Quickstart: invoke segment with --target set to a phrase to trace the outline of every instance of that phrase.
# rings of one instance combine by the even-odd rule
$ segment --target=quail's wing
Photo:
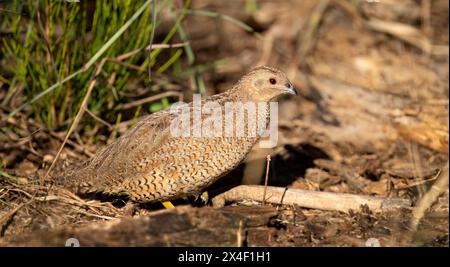
[[[188,114],[193,114],[195,108],[192,104],[180,106],[178,112],[172,109],[164,110],[147,116],[142,119],[132,128],[114,142],[106,147],[92,158],[83,172],[89,174],[87,178],[89,191],[109,191],[108,188],[112,188],[119,185],[128,179],[136,179],[148,174],[150,170],[154,168],[163,169],[169,169],[174,165],[178,165],[184,163],[181,161],[188,161],[196,158],[199,151],[188,146],[183,146],[171,132],[171,122],[180,115],[179,111],[187,111],[182,109],[188,107]],[[204,142],[198,140],[194,142],[188,141],[189,145],[194,145],[194,147],[208,145]],[[212,121],[216,120],[213,116],[206,114],[202,114],[201,120],[203,121],[208,116]],[[201,106],[208,100],[222,99],[216,96],[209,99],[203,100]],[[194,117],[189,115],[190,125],[194,124]],[[183,157],[177,157],[177,155],[183,155]]]
[[[173,116],[168,109],[160,112],[152,114],[140,120],[128,131],[114,142],[104,148],[92,158],[89,161],[84,170],[80,170],[80,175],[89,176],[84,179],[80,177],[81,180],[86,180],[90,186],[93,186],[92,191],[102,191],[102,188],[106,188],[110,186],[118,184],[129,177],[136,176],[141,170],[136,167],[141,159],[150,154],[166,140],[171,119]]]

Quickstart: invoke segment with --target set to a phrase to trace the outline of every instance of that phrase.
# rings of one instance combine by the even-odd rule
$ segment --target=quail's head
[[[279,70],[273,68],[267,67],[257,67],[244,76],[240,82],[241,90],[245,90],[248,95],[255,101],[261,101],[268,102],[277,97],[284,94],[290,94],[297,95],[297,91],[283,72]]]

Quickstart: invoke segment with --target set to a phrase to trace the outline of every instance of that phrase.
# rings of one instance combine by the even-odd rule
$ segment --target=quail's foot
[[[199,198],[200,199],[202,204],[205,205],[207,205],[209,201],[209,195],[208,191],[204,191],[202,194],[197,196],[195,200],[196,202]]]

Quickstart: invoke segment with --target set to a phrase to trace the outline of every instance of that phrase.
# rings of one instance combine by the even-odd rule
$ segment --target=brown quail
[[[260,136],[214,136],[210,137],[198,136],[175,136],[171,130],[171,122],[180,116],[168,109],[144,117],[133,127],[113,143],[107,146],[84,164],[81,168],[66,175],[65,179],[79,194],[98,193],[111,196],[126,196],[133,201],[138,202],[168,201],[182,197],[197,196],[224,174],[236,167],[246,156],[258,140]],[[297,94],[284,73],[276,69],[267,67],[259,67],[252,70],[241,78],[230,90],[201,100],[203,105],[208,101],[214,101],[222,107],[228,102],[256,102],[265,104],[262,115],[268,120],[270,114],[269,101],[280,95],[288,93]],[[247,120],[235,120],[235,127],[243,127],[247,129]],[[187,105],[189,111],[195,112],[192,102]],[[202,121],[209,116],[202,114]],[[190,122],[195,123],[191,115]]]

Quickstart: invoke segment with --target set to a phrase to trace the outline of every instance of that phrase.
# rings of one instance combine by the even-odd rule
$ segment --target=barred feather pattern
[[[206,188],[226,173],[236,167],[247,155],[258,140],[258,136],[252,137],[174,137],[170,131],[170,122],[178,116],[169,110],[164,110],[145,117],[138,121],[136,125],[115,141],[100,151],[80,168],[70,172],[65,175],[66,182],[79,194],[98,193],[108,195],[124,195],[136,202],[147,202],[173,200],[177,198],[200,194]],[[223,93],[202,100],[202,105],[207,101],[215,101],[222,106],[227,102],[253,102],[251,90],[243,89],[255,73],[264,72],[268,75],[285,75],[275,69],[263,67],[255,69],[242,78],[233,88]],[[270,114],[267,100],[263,115],[268,125]],[[188,106],[192,112],[193,106],[191,102]],[[247,120],[234,122],[246,124]]]

